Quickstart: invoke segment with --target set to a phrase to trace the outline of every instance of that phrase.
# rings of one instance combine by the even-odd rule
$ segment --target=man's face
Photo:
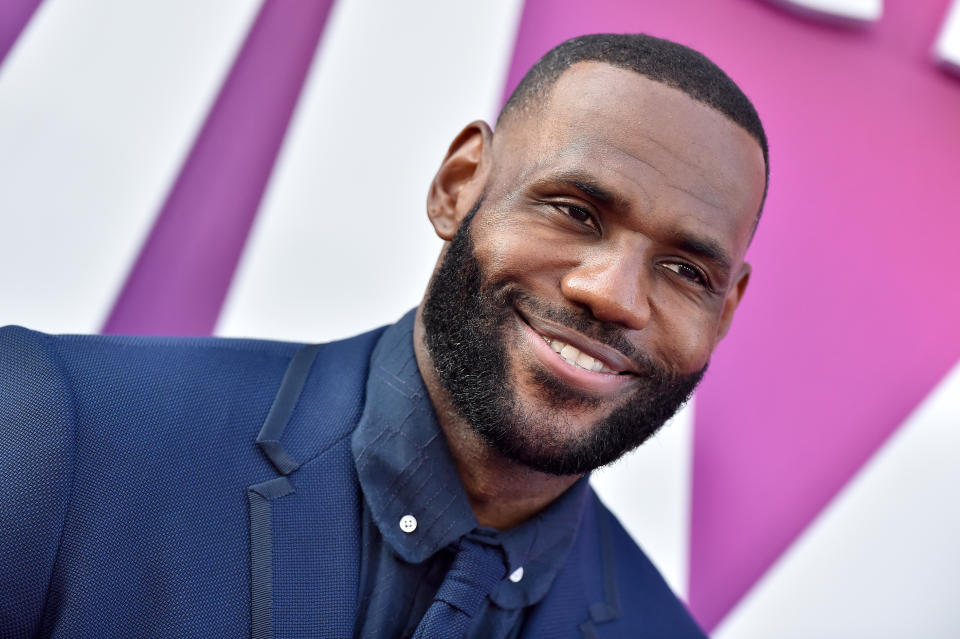
[[[679,92],[626,70],[592,63],[575,65],[558,80],[549,98],[535,113],[510,116],[493,137],[482,192],[445,253],[423,307],[425,341],[439,379],[459,413],[498,451],[535,469],[556,474],[579,474],[613,460],[651,435],[683,403],[701,377],[715,344],[725,333],[750,271],[742,262],[764,187],[764,167],[759,144],[719,113]]]

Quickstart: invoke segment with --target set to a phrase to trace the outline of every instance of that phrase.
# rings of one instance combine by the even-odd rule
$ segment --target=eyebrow
[[[558,182],[565,183],[579,190],[598,202],[626,212],[631,208],[629,201],[618,193],[598,183],[592,175],[579,171],[565,171],[549,175],[544,178],[540,183]],[[712,239],[695,235],[689,232],[679,230],[671,233],[670,241],[678,249],[712,263],[725,273],[729,273],[732,267],[732,261],[728,253],[719,243]]]
[[[623,196],[600,184],[590,174],[578,171],[568,171],[549,175],[539,182],[543,183],[556,182],[564,183],[577,189],[598,202],[607,205],[623,210],[630,209],[629,202]]]
[[[730,272],[732,260],[726,252],[715,240],[696,236],[686,232],[680,231],[672,233],[671,241],[676,247],[683,251],[699,257],[704,260],[712,262],[726,273]]]

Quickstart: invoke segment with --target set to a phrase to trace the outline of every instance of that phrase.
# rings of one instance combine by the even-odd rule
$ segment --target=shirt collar
[[[415,312],[411,311],[383,333],[372,354],[364,410],[352,439],[352,449],[359,481],[373,520],[384,539],[399,557],[410,563],[420,563],[478,527],[417,366],[413,349],[413,329]],[[491,593],[491,599],[501,607],[516,608],[534,604],[543,598],[566,559],[579,527],[588,483],[585,476],[539,514],[521,525],[495,535],[495,540],[503,547],[510,575],[523,567],[523,577],[519,581],[505,580]],[[400,521],[409,516],[416,520],[416,529],[406,533]],[[404,528],[410,528],[407,518]]]

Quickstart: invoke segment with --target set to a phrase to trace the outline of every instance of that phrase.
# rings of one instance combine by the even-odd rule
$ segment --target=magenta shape
[[[197,139],[148,236],[103,329],[105,333],[208,335],[214,328],[324,26],[333,0],[265,0]]]
[[[3,0],[0,4],[0,67],[5,58],[39,5],[41,0]]]
[[[710,631],[960,358],[960,300],[956,243],[960,233],[960,84],[933,65],[930,52],[949,1],[886,2],[884,19],[873,27],[852,29],[805,19],[756,0],[675,0],[664,2],[526,0],[508,83],[508,92],[538,56],[567,37],[585,33],[641,31],[685,43],[706,53],[738,82],[756,103],[770,138],[772,178],[765,214],[749,257],[756,270],[730,334],[716,352],[696,403],[689,604],[701,624]]]

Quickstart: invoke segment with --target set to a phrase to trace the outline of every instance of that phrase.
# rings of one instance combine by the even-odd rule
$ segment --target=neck
[[[503,530],[516,526],[531,518],[555,500],[579,479],[581,475],[559,476],[538,472],[511,460],[494,450],[481,438],[452,405],[449,395],[436,375],[430,356],[424,344],[424,327],[418,310],[414,331],[414,348],[417,364],[436,413],[439,424],[446,437],[454,461],[472,509],[480,525]]]

